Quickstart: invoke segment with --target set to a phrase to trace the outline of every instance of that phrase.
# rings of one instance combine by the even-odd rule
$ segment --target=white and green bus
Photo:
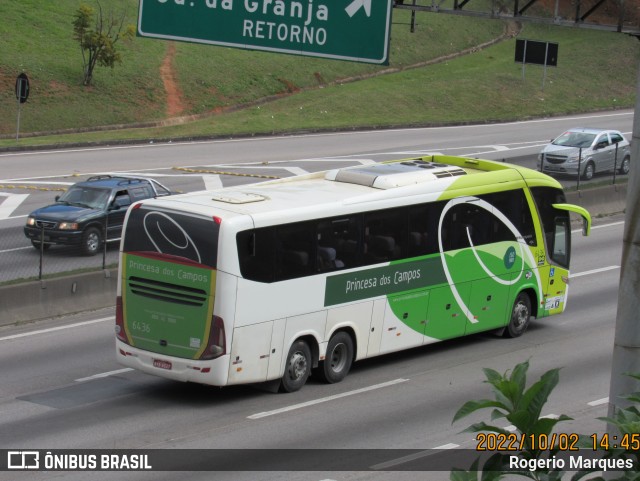
[[[451,156],[428,157],[346,168],[266,182],[142,201],[132,206],[127,215],[121,245],[116,318],[116,353],[120,363],[145,372],[176,380],[220,386],[275,381],[287,393],[300,389],[312,372],[331,384],[343,380],[354,361],[483,331],[495,331],[511,338],[524,333],[532,317],[538,319],[563,312],[567,301],[571,244],[570,211],[583,217],[583,234],[589,234],[591,219],[586,209],[566,203],[560,183],[542,173],[509,164]]]

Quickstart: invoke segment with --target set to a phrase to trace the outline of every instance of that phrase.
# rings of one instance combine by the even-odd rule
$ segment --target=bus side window
[[[479,196],[484,200],[491,204],[499,211],[508,218],[521,235],[523,240],[530,246],[534,246],[537,244],[536,240],[534,224],[529,205],[522,189],[507,191]]]
[[[289,279],[313,274],[315,270],[315,244],[313,236],[315,230],[315,226],[308,222],[303,223],[297,223],[280,226],[277,229],[277,254],[276,256],[278,268],[276,275],[278,280]]]
[[[240,232],[237,235],[237,245],[240,268],[242,276],[248,279],[261,282],[273,282],[275,253],[274,232],[274,228],[267,228]]]
[[[569,220],[567,216],[559,216],[555,218],[555,227],[553,237],[549,246],[549,250],[551,253],[551,257],[555,262],[561,266],[568,267],[569,265],[569,258],[568,254],[570,250],[569,241],[570,243],[570,236],[568,233],[570,227],[569,224]]]
[[[361,243],[360,237],[361,225],[361,215],[353,215],[353,216],[335,219],[331,220],[331,228],[333,232],[332,236],[336,253],[336,259],[341,262],[342,267],[347,268],[355,267],[361,264],[359,254]]]
[[[379,263],[402,258],[406,255],[407,223],[407,208],[398,208],[371,212],[365,215],[365,263],[370,264]]]
[[[554,203],[561,203],[565,202],[565,198],[564,194],[560,189],[545,187],[532,187],[531,191],[535,200],[540,218],[542,222],[547,255],[550,260],[562,266],[568,267],[569,261],[567,254],[569,251],[570,243],[569,214],[565,211],[556,210],[553,206]]]
[[[317,272],[325,272],[344,268],[344,262],[338,258],[338,240],[336,234],[336,230],[333,224],[339,221],[335,220],[323,220],[318,223],[317,230]]]

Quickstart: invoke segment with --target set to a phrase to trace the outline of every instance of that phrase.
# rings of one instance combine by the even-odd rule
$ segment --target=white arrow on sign
[[[371,10],[371,0],[353,0],[353,2],[345,8],[346,11],[349,17],[353,17],[357,12],[360,8],[364,7],[365,13],[370,18]]]

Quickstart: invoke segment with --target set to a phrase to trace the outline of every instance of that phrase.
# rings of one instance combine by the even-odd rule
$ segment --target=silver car
[[[616,169],[622,174],[628,174],[630,165],[630,148],[629,143],[619,131],[588,128],[573,128],[563,133],[544,148],[538,157],[538,169],[544,173],[553,174],[564,174],[576,176],[580,173],[581,177],[587,180],[591,179],[596,172],[612,171]]]

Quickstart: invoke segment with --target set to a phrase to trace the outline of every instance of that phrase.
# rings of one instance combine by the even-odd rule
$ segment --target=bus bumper
[[[161,355],[137,349],[116,339],[116,356],[119,364],[157,376],[184,382],[191,382],[216,386],[224,386],[228,384],[228,374],[230,359],[228,354],[216,359],[208,361],[199,361],[187,359],[171,358],[166,358]]]

